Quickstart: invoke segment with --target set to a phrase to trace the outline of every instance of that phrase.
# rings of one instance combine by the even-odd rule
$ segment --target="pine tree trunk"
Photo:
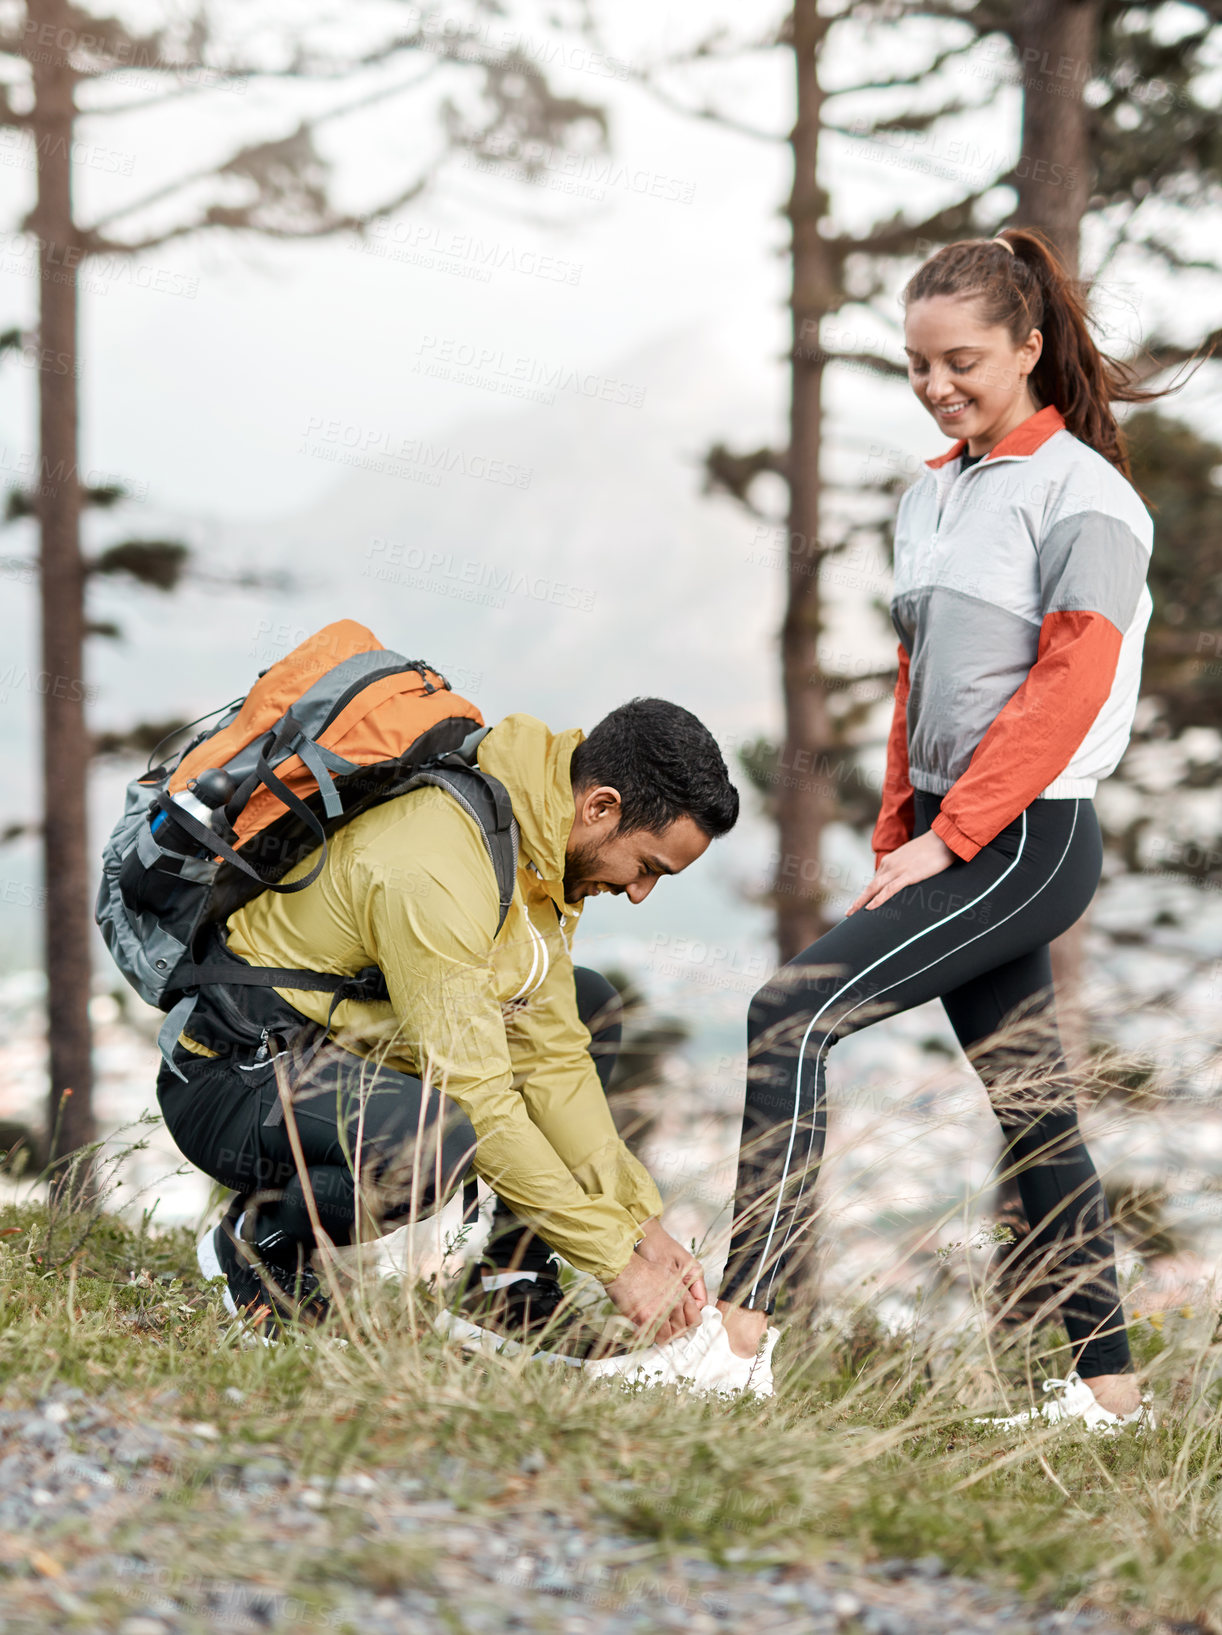
[[[93,1139],[91,1039],[88,1008],[91,980],[92,880],[88,862],[87,795],[89,744],[84,711],[84,578],[79,535],[77,356],[77,260],[71,186],[75,75],[59,46],[49,46],[32,57],[35,97],[33,133],[37,143],[37,203],[27,226],[38,238],[40,341],[44,354],[71,361],[68,369],[39,371],[39,465],[35,499],[41,539],[41,631],[45,937],[50,1084],[48,1126],[55,1156],[72,1152]],[[43,0],[29,7],[31,20],[50,29],[44,38],[72,39],[76,14],[64,0]]]
[[[820,463],[824,362],[820,338],[821,320],[835,308],[835,271],[819,228],[828,203],[816,177],[823,96],[818,77],[818,54],[830,24],[813,0],[796,0],[791,19],[797,90],[797,116],[792,134],[793,184],[787,211],[792,233],[792,336],[790,429],[786,474],[789,494],[786,605],[780,640],[785,736],[775,772],[779,855],[774,890],[779,961],[787,962],[828,929],[820,886],[822,832],[834,810],[834,792],[828,786],[827,751],[832,739],[830,713],[817,657],[822,614],[819,583],[821,490]],[[817,1299],[821,1234],[807,1233],[804,1247],[791,1256],[786,1275],[786,1296],[791,1316],[812,1310]]]
[[[1082,93],[1097,61],[1103,0],[1026,0],[1016,8],[1015,43],[1023,76],[1022,158],[1014,225],[1040,228],[1052,239],[1072,274],[1078,274],[1081,222],[1091,195],[1092,167],[1088,113]],[[1069,1060],[1081,1059],[1085,1049],[1086,1021],[1082,1001],[1083,955],[1086,915],[1052,945],[1053,972],[1060,1029]]]
[[[1016,43],[1024,73],[1022,148],[1024,176],[1019,183],[1014,225],[1040,228],[1053,240],[1072,274],[1078,274],[1081,221],[1090,199],[1092,174],[1088,113],[1082,93],[1097,61],[1102,0],[1027,0],[1017,8]],[[1085,1023],[1081,997],[1085,916],[1053,943],[1052,954],[1059,1023],[1068,1056],[1081,1056],[1085,1045]]]
[[[1102,0],[1023,0],[1015,9],[1014,39],[1024,89],[1021,152],[1016,181],[1018,201],[1013,224],[1040,228],[1049,236],[1072,271],[1078,269],[1080,227],[1091,193],[1091,160],[1088,121],[1083,92],[1097,60]]]
[[[819,884],[821,838],[835,799],[819,766],[833,739],[826,694],[819,677],[820,588],[819,583],[821,399],[824,365],[819,340],[820,321],[834,306],[834,269],[819,228],[827,203],[816,176],[823,95],[818,78],[818,53],[829,26],[814,0],[798,0],[791,18],[797,89],[797,117],[791,137],[794,182],[787,210],[792,230],[792,375],[788,478],[789,493],[786,609],[781,634],[781,663],[786,735],[776,771],[779,861],[775,883],[777,942],[782,963],[814,941],[826,928]]]

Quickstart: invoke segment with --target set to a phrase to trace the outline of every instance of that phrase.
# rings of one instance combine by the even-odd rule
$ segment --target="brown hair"
[[[1175,390],[1182,381],[1161,389],[1143,388],[1138,367],[1103,354],[1093,341],[1082,287],[1073,280],[1050,240],[1037,229],[1008,228],[995,239],[964,240],[945,246],[920,267],[902,291],[905,305],[928,297],[949,296],[980,299],[985,323],[1003,325],[1018,346],[1034,328],[1042,331],[1044,346],[1029,382],[1039,406],[1055,405],[1071,433],[1106,458],[1127,477],[1131,476],[1123,436],[1110,407],[1113,402],[1149,402]]]

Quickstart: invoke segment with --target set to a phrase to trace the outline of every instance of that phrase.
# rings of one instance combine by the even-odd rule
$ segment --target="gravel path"
[[[32,1409],[0,1412],[0,1631],[104,1631],[127,1635],[221,1635],[320,1628],[377,1635],[493,1635],[504,1630],[561,1635],[648,1635],[664,1631],[758,1635],[1069,1635],[1119,1635],[1122,1626],[1091,1612],[1050,1612],[947,1573],[938,1559],[884,1562],[868,1569],[832,1561],[797,1570],[740,1563],[721,1567],[689,1554],[660,1555],[648,1541],[585,1529],[539,1508],[465,1511],[415,1477],[387,1471],[350,1473],[331,1486],[302,1480],[281,1457],[255,1449],[241,1462],[223,1462],[216,1428],[175,1419],[172,1392],[155,1400],[156,1419],[136,1424],[120,1405],[59,1388]],[[194,1471],[202,1476],[189,1499],[191,1524],[184,1550],[183,1514],[164,1503]],[[276,1587],[313,1581],[324,1611]],[[391,1563],[379,1586],[378,1560]]]

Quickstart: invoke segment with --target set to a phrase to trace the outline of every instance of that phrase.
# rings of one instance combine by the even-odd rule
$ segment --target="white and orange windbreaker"
[[[1145,581],[1152,547],[1152,522],[1136,491],[1113,465],[1066,430],[1061,413],[1051,405],[1030,416],[980,461],[964,470],[962,441],[934,460],[901,498],[896,527],[892,620],[900,640],[899,669],[881,809],[872,840],[877,861],[913,836],[913,789],[944,796],[932,827],[960,859],[969,860],[1037,798],[1088,798],[1117,765],[1128,742],[1139,689],[1143,640],[1153,604]]]

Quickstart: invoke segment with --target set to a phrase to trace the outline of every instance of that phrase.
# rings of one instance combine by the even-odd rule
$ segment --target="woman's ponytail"
[[[904,289],[905,303],[936,296],[976,297],[982,301],[985,322],[1004,325],[1016,346],[1035,328],[1043,332],[1043,350],[1029,380],[1039,406],[1053,405],[1061,412],[1068,430],[1130,477],[1124,439],[1110,406],[1117,402],[1149,402],[1177,389],[1178,382],[1161,389],[1140,387],[1138,368],[1102,353],[1092,337],[1084,296],[1048,238],[1035,228],[1008,228],[992,240],[966,240],[946,246],[923,264]]]

